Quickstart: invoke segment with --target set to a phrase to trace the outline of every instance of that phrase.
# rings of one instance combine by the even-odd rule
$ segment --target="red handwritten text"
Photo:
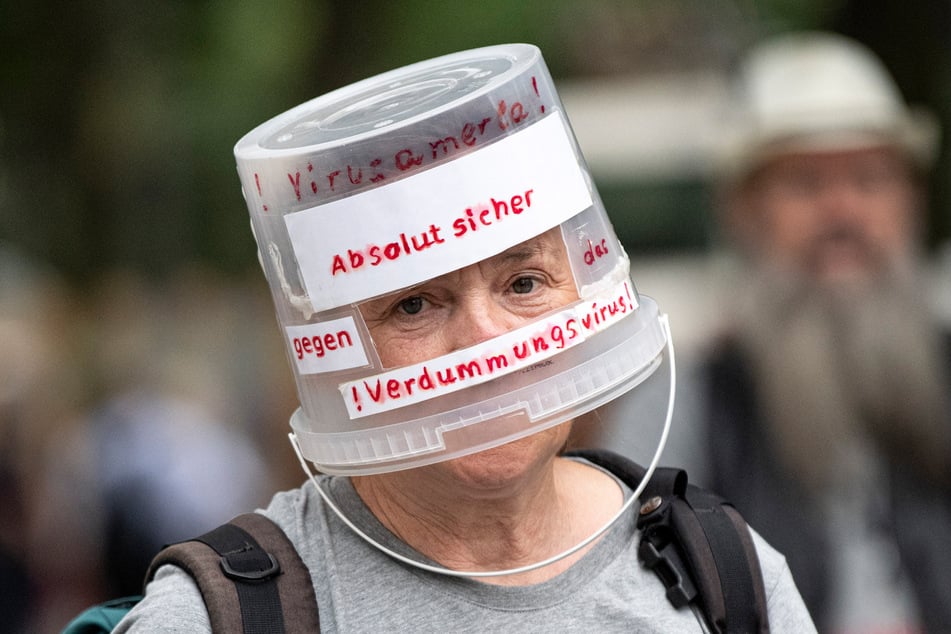
[[[342,348],[353,346],[353,342],[350,332],[343,330],[336,333],[326,333],[321,336],[320,335],[308,337],[293,337],[293,346],[298,359],[302,360],[305,355],[313,355],[319,358],[323,357],[329,351],[333,351]]]
[[[362,249],[349,248],[345,251],[332,256],[330,266],[331,276],[352,272],[366,266],[373,267],[416,253],[421,252],[446,242],[446,238],[441,235],[442,227],[431,223],[428,228],[418,233],[401,232],[395,239],[385,244],[372,244]],[[490,198],[488,203],[481,207],[468,207],[463,214],[452,222],[452,237],[460,238],[483,227],[490,226],[511,215],[519,215],[531,206],[533,189],[529,189],[522,193],[500,199]]]
[[[547,324],[538,332],[512,341],[507,348],[497,353],[486,353],[466,359],[457,358],[438,366],[438,359],[420,365],[406,372],[395,372],[355,382],[348,387],[351,406],[357,411],[363,411],[363,403],[372,404],[373,411],[398,407],[405,401],[418,401],[495,378],[513,370],[527,367],[581,341],[636,309],[637,305],[628,284],[624,282],[623,289],[607,301],[596,300],[565,313],[561,318]]]
[[[608,248],[606,238],[597,243],[593,243],[589,238],[588,243],[588,248],[584,254],[584,262],[589,266],[594,264],[596,260],[608,254]]]
[[[375,184],[386,179],[388,172],[401,172],[422,167],[427,163],[448,157],[457,152],[474,146],[488,134],[490,126],[502,131],[518,126],[535,117],[536,110],[519,101],[499,100],[490,115],[464,122],[457,133],[422,141],[418,146],[400,148],[391,154],[375,157],[364,165],[347,163],[318,170],[311,162],[292,172],[286,172],[286,183],[297,202],[310,198],[316,200],[322,195],[350,190],[371,183]],[[253,173],[258,194],[262,198],[266,197],[265,188],[258,174]],[[532,76],[531,81],[535,95],[540,97],[536,78]],[[543,115],[546,111],[545,105],[540,105],[537,112]],[[263,210],[268,211],[268,204],[263,204]]]

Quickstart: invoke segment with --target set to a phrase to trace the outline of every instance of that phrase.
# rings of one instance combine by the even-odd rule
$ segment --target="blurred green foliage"
[[[875,12],[858,14],[846,1],[738,0],[484,0],[477,2],[425,0],[338,2],[331,0],[159,0],[147,3],[112,0],[37,0],[31,3],[0,2],[0,241],[11,242],[59,267],[73,281],[84,282],[111,268],[128,267],[159,277],[187,264],[202,263],[226,272],[240,273],[254,267],[254,248],[231,154],[234,141],[258,123],[317,94],[381,71],[443,53],[504,41],[527,41],[540,45],[555,78],[663,71],[686,65],[726,64],[735,51],[762,33],[791,28],[875,25]],[[701,220],[696,207],[705,203],[694,182],[632,183],[639,206],[624,217],[644,217],[644,231],[622,226],[618,231],[643,248],[698,248],[704,241],[697,224],[658,220],[682,207]],[[950,64],[905,65],[920,100],[948,94],[951,81],[933,78]],[[904,30],[888,31],[894,40],[930,42],[910,18]],[[951,235],[945,213],[937,212],[933,224],[936,237]],[[946,61],[948,45],[942,34],[940,53]],[[626,198],[609,193],[616,206]],[[924,0],[901,6],[928,7]],[[929,20],[927,7],[917,12]]]

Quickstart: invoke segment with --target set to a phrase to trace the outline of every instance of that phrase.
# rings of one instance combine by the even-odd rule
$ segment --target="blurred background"
[[[816,27],[851,35],[879,53],[910,102],[930,107],[949,131],[951,122],[951,3],[919,0],[894,3],[883,0],[512,0],[453,1],[154,0],[0,2],[0,619],[16,632],[55,632],[86,604],[139,590],[145,548],[204,531],[234,514],[266,503],[274,489],[298,485],[302,478],[285,436],[297,398],[253,242],[231,152],[238,137],[291,105],[372,74],[455,50],[511,41],[531,42],[541,47],[612,219],[634,262],[634,280],[669,312],[678,343],[687,355],[711,330],[718,243],[711,216],[710,156],[726,93],[725,75],[741,50],[766,34]],[[926,237],[936,301],[951,315],[951,164],[943,148],[933,178]]]

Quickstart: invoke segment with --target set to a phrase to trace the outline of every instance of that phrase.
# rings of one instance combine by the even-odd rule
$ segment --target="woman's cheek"
[[[389,368],[403,366],[427,360],[451,352],[443,345],[444,337],[439,333],[428,332],[425,336],[411,335],[402,335],[387,337],[376,342],[377,349],[384,367]]]

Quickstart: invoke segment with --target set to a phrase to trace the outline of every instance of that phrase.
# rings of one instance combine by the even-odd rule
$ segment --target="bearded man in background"
[[[951,334],[939,325],[928,303],[923,274],[921,237],[925,174],[935,151],[936,130],[929,120],[909,109],[880,61],[855,42],[830,34],[806,33],[771,40],[753,50],[740,69],[735,113],[742,124],[721,157],[722,227],[744,262],[738,291],[728,297],[733,309],[729,330],[719,337],[703,367],[710,487],[734,502],[750,523],[785,555],[820,632],[888,632],[951,631]]]

